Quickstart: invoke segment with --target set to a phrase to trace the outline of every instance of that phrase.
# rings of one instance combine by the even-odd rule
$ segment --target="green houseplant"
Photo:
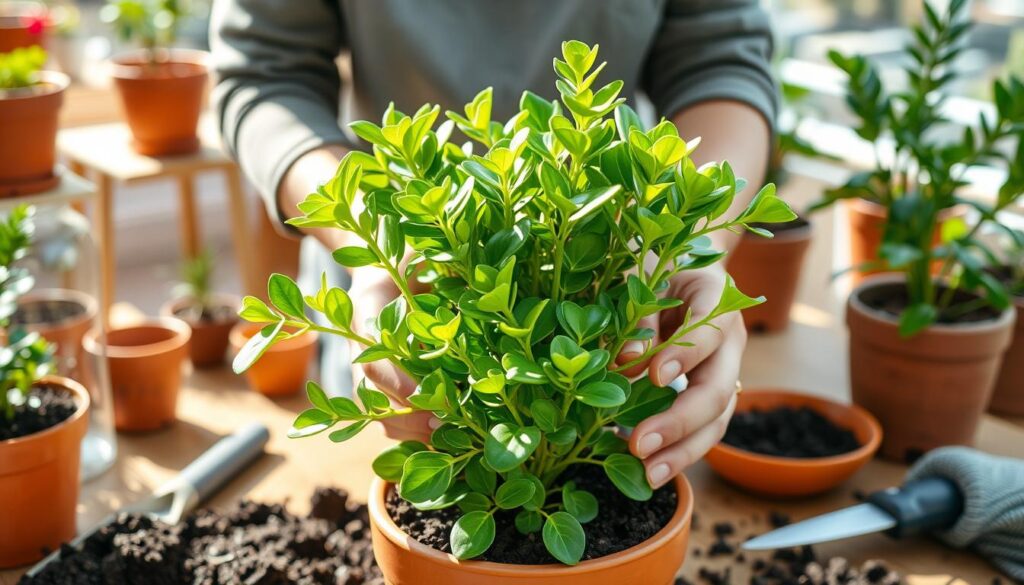
[[[52,366],[52,351],[48,343],[36,334],[10,324],[18,298],[33,286],[33,277],[18,263],[28,251],[33,230],[30,208],[19,206],[0,221],[0,326],[2,341],[0,348],[0,514],[5,520],[0,526],[0,569],[20,565],[40,559],[44,550],[52,550],[75,535],[75,508],[77,500],[80,443],[86,431],[89,395],[81,385],[69,379],[48,375]]]
[[[1010,338],[1014,316],[1006,286],[985,269],[986,259],[995,255],[978,237],[984,228],[1008,231],[996,215],[1019,199],[1023,191],[1024,84],[1017,78],[994,83],[995,116],[981,115],[978,131],[968,127],[952,140],[943,137],[951,124],[940,113],[948,85],[957,76],[951,65],[962,49],[962,40],[969,29],[964,0],[954,0],[943,14],[926,4],[924,21],[912,29],[912,41],[906,50],[913,63],[906,68],[907,90],[888,92],[868,59],[831,52],[830,58],[848,77],[847,101],[859,124],[857,134],[872,142],[891,137],[895,154],[890,163],[880,155],[873,170],[855,175],[845,185],[826,193],[822,206],[842,199],[867,198],[883,206],[885,219],[877,265],[896,275],[864,281],[851,296],[847,316],[851,334],[851,379],[854,399],[878,416],[887,432],[883,453],[894,458],[907,458],[942,444],[970,442],[989,397],[999,364]],[[981,163],[1001,164],[1011,170],[992,203],[960,198],[966,169]],[[977,213],[976,220],[944,216],[957,205],[972,206]],[[916,407],[924,400],[934,404],[926,410]]]
[[[596,48],[574,41],[563,44],[563,56],[554,62],[561,104],[524,92],[520,112],[507,122],[491,120],[491,90],[482,91],[461,113],[447,112],[448,121],[433,129],[440,108],[426,105],[410,117],[389,107],[380,126],[364,121],[350,125],[356,134],[373,145],[373,153],[349,152],[334,177],[299,205],[302,214],[292,225],[347,230],[366,244],[336,249],[334,259],[345,267],[376,266],[389,273],[402,295],[383,309],[369,333],[359,333],[352,325],[352,302],[343,289],[326,286],[305,297],[290,278],[274,274],[269,281],[270,306],[253,297],[244,298],[241,318],[266,325],[235,358],[237,372],[249,367],[265,349],[303,330],[342,336],[365,345],[355,363],[389,360],[419,383],[418,391],[401,404],[362,383],[357,390],[362,406],[346,398],[329,398],[315,382],[307,388],[313,407],[297,417],[291,436],[304,437],[328,431],[331,441],[346,441],[372,422],[417,411],[432,411],[442,423],[432,436],[432,446],[406,441],[384,452],[373,465],[380,478],[396,484],[401,497],[424,510],[458,505],[464,513],[452,529],[451,545],[456,557],[467,560],[487,552],[495,535],[494,514],[516,510],[516,526],[524,533],[540,532],[551,556],[565,564],[578,564],[585,550],[583,523],[597,515],[599,503],[581,487],[565,484],[565,470],[577,465],[596,465],[629,499],[646,500],[653,495],[642,466],[611,428],[615,424],[631,426],[669,406],[677,394],[643,379],[632,383],[620,373],[643,359],[616,367],[608,364],[628,340],[649,338],[653,332],[636,328],[642,316],[680,308],[682,325],[674,335],[646,352],[645,358],[671,344],[686,344],[687,335],[721,314],[763,302],[742,294],[729,279],[716,309],[707,317],[693,320],[677,300],[657,297],[672,274],[716,263],[724,254],[711,248],[708,234],[722,229],[763,231],[750,224],[791,220],[795,215],[768,184],[735,220],[722,217],[743,185],[726,162],[696,167],[688,157],[699,141],[684,141],[667,120],[646,131],[620,96],[621,81],[597,87]],[[455,127],[476,144],[460,148],[448,140]],[[318,326],[305,313],[323,313],[331,326]],[[654,257],[647,268],[636,270],[645,257]],[[408,270],[399,262],[410,255]]]
[[[208,367],[222,364],[228,346],[231,329],[239,322],[236,314],[241,300],[234,295],[218,293],[213,290],[211,282],[215,269],[214,258],[208,249],[181,264],[181,282],[175,287],[174,298],[161,307],[161,313],[165,316],[180,318],[188,323],[192,330],[189,350],[192,363],[197,367]]]
[[[205,52],[170,48],[176,40],[179,23],[188,12],[187,3],[182,0],[112,0],[101,10],[101,17],[115,29],[121,39],[141,47],[140,51],[114,57],[112,74],[121,97],[128,123],[132,131],[134,149],[143,154],[153,156],[182,154],[196,151],[200,147],[196,132],[207,80],[207,56]]]
[[[54,186],[59,181],[54,172],[55,146],[59,110],[62,104],[64,91],[69,83],[68,77],[60,73],[40,70],[46,61],[46,53],[39,45],[15,49],[8,53],[0,53],[0,118],[4,121],[0,128],[0,198],[43,191]]]

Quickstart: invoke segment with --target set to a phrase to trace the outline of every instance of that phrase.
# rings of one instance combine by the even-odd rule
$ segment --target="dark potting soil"
[[[854,451],[861,446],[851,431],[835,424],[815,410],[805,407],[798,408],[781,407],[770,410],[755,410],[734,414],[723,440],[725,444],[751,452],[778,457],[801,458],[828,457]]]
[[[14,417],[9,420],[0,412],[0,441],[27,436],[47,429],[57,425],[71,417],[77,411],[77,405],[73,396],[68,392],[44,386],[32,388],[24,403],[14,407]]]
[[[807,227],[811,224],[802,217],[798,217],[794,220],[789,222],[777,223],[753,223],[751,226],[769,231],[773,234],[781,234],[786,232],[799,230]],[[759,237],[754,234],[750,234],[754,237]]]
[[[294,516],[280,504],[263,504],[245,501],[230,509],[222,511],[202,510],[174,526],[137,515],[123,514],[85,542],[81,550],[64,545],[60,560],[50,565],[35,578],[23,577],[20,585],[383,585],[383,578],[373,558],[367,507],[350,502],[345,491],[321,488],[314,495],[310,514],[305,517]]]
[[[910,304],[906,288],[902,283],[895,283],[888,286],[884,285],[861,292],[860,299],[870,308],[883,313],[893,318],[898,318]],[[944,324],[973,323],[996,320],[1002,314],[991,306],[983,306],[964,313],[946,310],[939,315],[938,323]],[[954,293],[950,307],[955,308],[978,299],[975,295],[959,290]],[[943,287],[938,287],[937,294],[941,299],[947,289]]]
[[[19,305],[16,311],[11,317],[11,324],[24,326],[40,324],[56,325],[75,318],[85,313],[86,308],[77,302],[62,300],[40,300]]]
[[[174,311],[175,316],[187,322],[193,322],[212,323],[237,320],[236,313],[233,307],[223,305],[210,307],[210,306],[199,307],[193,304],[193,305],[184,306]]]
[[[568,470],[565,479],[574,481],[578,487],[591,492],[599,502],[599,516],[582,527],[587,537],[583,560],[599,558],[627,549],[651,538],[667,524],[677,509],[677,494],[672,483],[657,490],[648,502],[637,502],[622,495],[599,469],[593,466],[584,466]],[[445,552],[451,552],[449,537],[451,529],[461,513],[456,507],[434,511],[422,511],[415,508],[391,490],[385,499],[388,513],[402,531],[412,536],[423,544]],[[495,562],[526,565],[558,563],[545,549],[540,533],[523,535],[514,527],[514,514],[509,512],[495,514],[497,527],[494,545],[478,559]]]

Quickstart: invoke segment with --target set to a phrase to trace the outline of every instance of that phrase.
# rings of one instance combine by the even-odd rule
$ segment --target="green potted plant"
[[[888,135],[894,140],[896,156],[892,165],[879,160],[875,170],[854,176],[847,184],[828,193],[824,203],[867,196],[883,205],[885,221],[877,265],[895,274],[865,279],[850,295],[847,312],[850,340],[851,387],[854,401],[876,415],[886,431],[882,454],[895,459],[909,458],[940,445],[970,443],[990,397],[1002,357],[1010,341],[1015,316],[1005,284],[984,269],[983,259],[993,254],[977,237],[984,227],[1003,228],[996,215],[1013,204],[1024,190],[1022,135],[1024,131],[1024,85],[1017,79],[994,82],[995,116],[982,115],[977,132],[969,127],[952,140],[941,137],[950,124],[940,114],[945,88],[956,74],[949,66],[963,48],[960,40],[969,28],[963,0],[953,0],[944,14],[926,4],[924,23],[914,27],[913,40],[907,50],[914,63],[907,68],[908,89],[892,94],[883,87],[871,63],[862,57],[831,52],[830,59],[848,75],[848,102],[859,123],[858,133],[873,141]],[[1006,165],[1013,170],[991,204],[959,198],[965,170],[983,161]],[[969,222],[962,217],[943,218],[943,214],[960,204],[974,206],[978,218]]]
[[[440,108],[426,105],[410,117],[389,107],[380,126],[363,120],[350,127],[373,147],[373,155],[355,151],[344,157],[335,176],[304,201],[292,225],[344,230],[358,236],[366,245],[342,247],[332,255],[343,267],[376,266],[388,273],[402,294],[383,309],[369,333],[352,328],[352,301],[344,290],[326,285],[306,296],[287,276],[271,276],[268,305],[252,296],[244,298],[241,318],[263,325],[233,362],[238,372],[252,365],[266,349],[302,331],[338,335],[366,346],[355,363],[389,360],[419,383],[410,397],[391,397],[362,383],[357,392],[361,405],[345,397],[330,397],[314,382],[306,388],[313,407],[297,416],[290,436],[305,437],[326,432],[334,442],[346,441],[374,421],[425,411],[439,418],[430,443],[402,442],[382,453],[372,465],[378,476],[369,496],[375,555],[389,583],[411,583],[428,573],[445,582],[529,583],[671,583],[685,554],[692,499],[685,477],[653,492],[640,460],[630,455],[613,425],[632,426],[671,405],[677,393],[643,379],[631,381],[621,373],[670,344],[686,344],[687,336],[717,316],[763,302],[742,294],[729,279],[716,309],[706,318],[693,318],[679,300],[657,296],[674,273],[710,265],[722,258],[707,236],[715,231],[753,229],[752,223],[789,221],[795,215],[768,184],[736,219],[722,217],[743,185],[726,162],[696,167],[689,157],[698,141],[685,142],[668,120],[646,131],[620,96],[622,81],[597,86],[596,48],[571,40],[554,63],[561,102],[524,92],[520,112],[507,122],[492,120],[489,88],[434,130]],[[627,364],[611,365],[626,341],[649,338],[652,332],[636,327],[642,316],[677,310],[681,327],[666,340]],[[532,542],[540,566],[487,561]],[[659,525],[646,532],[636,530],[634,513],[654,514]],[[400,526],[432,526],[440,537],[427,546],[428,534],[402,531]],[[448,141],[454,127],[477,144],[460,147]],[[322,313],[330,325],[318,325],[306,312]],[[622,532],[600,535],[615,518]],[[608,557],[597,542],[618,543]]]
[[[1007,285],[1018,313],[1013,340],[1005,356],[988,409],[994,413],[1015,416],[1024,416],[1024,316],[1024,251],[1024,232],[1007,230],[1013,240],[1008,257],[991,271]],[[1024,171],[1024,167],[1017,166],[1015,171],[1020,172]]]
[[[30,209],[20,205],[0,221],[0,328],[3,342],[0,351],[0,518],[0,569],[17,566],[40,560],[44,550],[52,550],[74,537],[78,486],[80,445],[87,429],[89,395],[81,385],[69,379],[48,375],[51,368],[51,347],[39,335],[9,324],[19,296],[32,288],[33,280],[27,270],[17,264],[29,247],[32,230]]]
[[[207,80],[207,53],[200,51],[168,48],[175,42],[180,21],[186,15],[185,0],[111,0],[101,11],[101,18],[112,25],[121,39],[138,44],[141,49],[113,58],[112,75],[121,98],[128,124],[132,132],[134,148],[143,155],[158,156],[195,152],[201,146],[197,134],[198,121],[201,113]]]
[[[40,70],[46,61],[46,53],[39,45],[26,48],[18,48],[6,53],[0,53],[0,119],[4,122],[0,126],[0,197],[8,197],[44,191],[56,185],[59,179],[54,172],[56,135],[58,127],[58,115],[69,80],[67,76],[61,73]]]
[[[0,4],[0,53],[7,53],[19,48],[26,48],[36,45],[41,46],[45,45],[48,22],[48,14],[45,6],[39,2],[29,1],[9,0]]]
[[[217,293],[212,290],[211,283],[214,267],[214,260],[208,249],[184,262],[181,271],[181,283],[175,288],[176,296],[161,308],[161,315],[182,319],[193,329],[190,344],[190,356],[195,367],[209,367],[222,364],[229,342],[230,331],[238,321],[236,313],[240,306],[240,299],[234,295]]]

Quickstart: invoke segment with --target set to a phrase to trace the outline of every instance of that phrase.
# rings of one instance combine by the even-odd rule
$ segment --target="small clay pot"
[[[798,289],[804,258],[811,242],[812,233],[811,224],[802,219],[797,219],[794,226],[788,226],[775,232],[774,238],[765,238],[746,232],[727,260],[727,270],[734,279],[738,288],[746,294],[753,297],[764,295],[768,301],[743,311],[744,322],[749,330],[755,332],[777,332],[785,330],[789,324],[789,315]]]
[[[240,306],[239,296],[225,294],[216,294],[211,296],[214,307],[222,310],[217,319],[207,320],[190,316],[189,311],[194,305],[194,300],[187,298],[174,299],[164,304],[160,311],[161,316],[178,318],[188,323],[192,331],[190,343],[190,357],[194,366],[198,368],[216,367],[223,364],[232,328],[238,323],[237,312]]]
[[[182,365],[187,356],[191,331],[187,324],[179,319],[161,318],[107,332],[105,346],[101,330],[97,328],[90,330],[83,339],[85,349],[95,357],[102,358],[105,352],[109,367],[114,406],[115,427],[120,431],[146,431],[158,429],[175,420],[178,394],[182,379]]]
[[[71,540],[76,535],[76,509],[79,485],[80,444],[87,430],[90,398],[86,389],[72,379],[50,376],[42,379],[39,384],[62,389],[74,395],[78,408],[70,418],[55,426],[34,434],[0,442],[0,551],[0,570],[39,561],[47,550],[55,550],[63,543]]]
[[[316,350],[317,332],[309,331],[297,337],[277,343],[271,347],[244,373],[250,387],[267,396],[276,397],[293,395],[304,388],[307,377],[308,368]],[[237,353],[249,339],[262,329],[263,325],[248,323],[239,323],[231,332],[231,343],[233,350]]]
[[[0,53],[7,53],[19,48],[25,48],[35,45],[46,46],[46,34],[50,24],[45,6],[38,2],[4,0],[0,5]]]
[[[838,426],[849,429],[862,447],[853,451],[830,457],[792,458],[765,455],[745,450],[723,443],[716,444],[704,457],[711,468],[729,482],[754,493],[775,497],[794,497],[811,495],[828,491],[843,483],[870,460],[879,447],[882,437],[882,428],[875,418],[858,406],[842,404],[807,394],[783,390],[750,390],[739,394],[735,412],[747,412],[754,409],[769,410],[781,407],[811,408]]]
[[[852,292],[847,303],[846,320],[850,335],[849,360],[850,380],[853,401],[873,414],[881,423],[885,434],[880,453],[886,459],[906,462],[932,449],[947,445],[970,445],[990,398],[1003,356],[1011,341],[1016,311],[1011,308],[988,321],[934,325],[910,338],[902,338],[898,331],[898,318],[888,313],[872,308],[880,302],[897,296],[906,284],[902,275],[876,275],[868,278]]]
[[[114,58],[112,76],[120,96],[126,117],[133,136],[133,148],[141,154],[149,156],[179,155],[196,152],[200,146],[197,129],[208,78],[206,52],[176,49],[155,52],[155,59],[151,61],[147,53],[135,52]]]
[[[376,477],[371,485],[368,503],[374,553],[387,585],[558,585],[671,585],[685,558],[693,508],[693,493],[684,475],[678,475],[674,482],[678,495],[678,508],[666,526],[647,541],[621,552],[569,566],[557,564],[545,565],[518,565],[479,561],[460,561],[451,555],[420,543],[400,529],[390,517],[385,506],[385,496],[392,485]]]
[[[989,406],[989,411],[998,414],[1012,416],[1024,416],[1024,297],[1016,296],[1014,302],[1018,316],[1012,342],[1004,357],[1002,365]]]
[[[45,71],[40,73],[41,81],[33,87],[11,90],[0,90],[0,149],[0,197],[14,197],[48,190],[58,183],[59,177],[54,173],[56,136],[58,128],[58,114],[63,102],[65,90],[70,82],[66,75],[56,72]]]
[[[85,365],[85,355],[82,346],[82,340],[86,332],[91,328],[97,313],[97,302],[93,297],[83,292],[69,289],[36,289],[19,298],[14,320],[30,331],[36,332],[56,346],[55,354],[60,372],[83,383],[87,387],[91,387],[89,369]]]

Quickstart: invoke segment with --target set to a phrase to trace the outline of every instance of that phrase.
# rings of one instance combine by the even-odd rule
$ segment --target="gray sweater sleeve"
[[[641,82],[643,88],[652,101],[659,115],[669,117],[694,104],[714,99],[727,99],[749,104],[763,114],[773,126],[778,105],[778,95],[770,69],[773,42],[769,17],[756,0],[668,0],[660,29],[651,46]]]
[[[220,129],[226,145],[239,162],[245,174],[264,197],[271,217],[280,217],[276,204],[277,188],[288,168],[303,154],[321,146],[331,144],[350,145],[339,125],[338,114],[341,80],[335,61],[344,44],[343,29],[337,3],[332,0],[302,0],[297,7],[292,0],[216,0],[212,14],[210,38],[215,70],[219,80],[212,95],[220,123]]]

